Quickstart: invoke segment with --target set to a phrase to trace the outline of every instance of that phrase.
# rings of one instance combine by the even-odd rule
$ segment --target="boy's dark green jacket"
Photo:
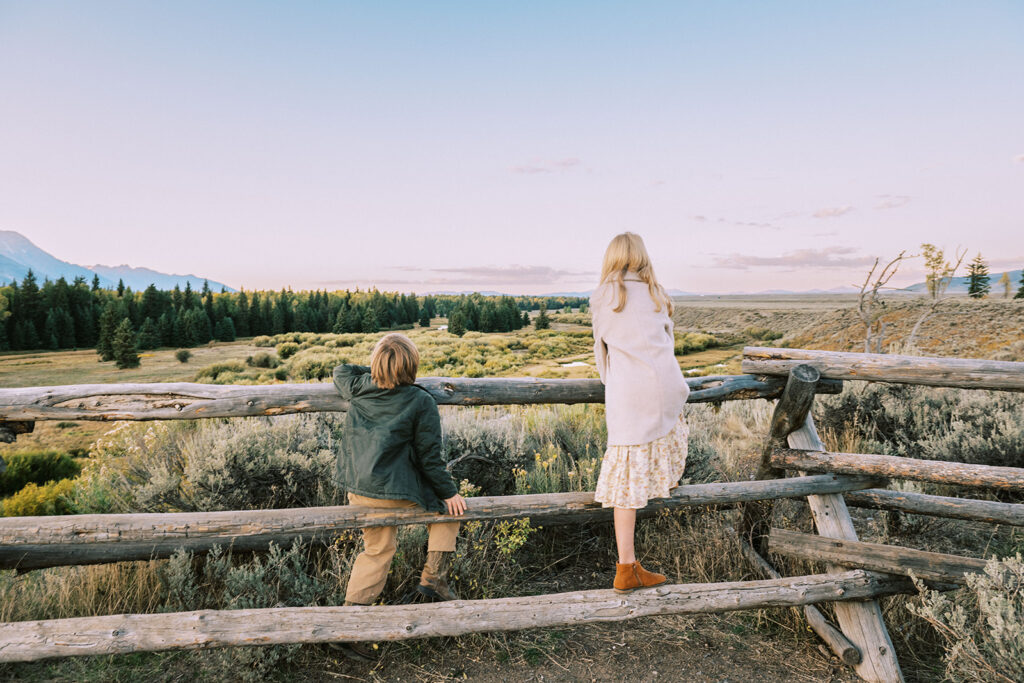
[[[337,465],[338,482],[349,492],[375,498],[412,500],[428,510],[445,512],[443,500],[454,496],[458,491],[441,458],[441,430],[439,414],[435,401],[425,390],[413,385],[404,385],[388,390],[379,388],[373,381],[368,367],[345,363],[333,369],[333,381],[342,398],[351,402],[345,418],[341,452]]]

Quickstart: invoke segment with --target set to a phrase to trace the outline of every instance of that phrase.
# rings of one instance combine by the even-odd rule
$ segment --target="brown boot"
[[[617,564],[616,576],[612,586],[616,593],[623,594],[629,593],[637,589],[660,585],[667,581],[667,576],[647,571],[637,562],[622,564]]]
[[[429,551],[421,575],[421,579],[417,591],[433,600],[440,601],[459,600],[458,596],[448,586],[446,580],[452,552],[438,551]]]
[[[356,661],[369,662],[377,661],[377,652],[370,646],[364,643],[354,642],[329,642],[328,646],[341,652],[345,657]],[[367,606],[348,601],[344,601],[344,606]]]

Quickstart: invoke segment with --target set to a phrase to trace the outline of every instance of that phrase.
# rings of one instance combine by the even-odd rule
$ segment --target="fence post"
[[[836,617],[842,632],[862,653],[862,662],[854,667],[857,674],[870,683],[902,683],[904,679],[877,600],[862,602],[835,603]],[[825,494],[821,495],[809,495],[807,499],[819,534],[826,537],[857,541],[858,537],[842,494]],[[812,416],[808,411],[803,425],[788,436],[789,448],[809,450],[826,450],[816,431]],[[826,570],[831,574],[842,572],[845,568],[829,563]]]

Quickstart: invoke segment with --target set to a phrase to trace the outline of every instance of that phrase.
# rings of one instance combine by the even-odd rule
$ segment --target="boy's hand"
[[[465,499],[461,495],[457,494],[449,499],[444,500],[449,515],[457,516],[464,514],[467,508]]]

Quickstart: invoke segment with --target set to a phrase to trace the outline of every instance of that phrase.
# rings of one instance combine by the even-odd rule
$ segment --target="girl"
[[[628,232],[616,236],[606,249],[599,285],[590,299],[597,369],[604,384],[608,441],[594,497],[605,507],[613,507],[618,559],[614,590],[620,594],[666,582],[666,576],[646,571],[636,559],[634,545],[636,509],[645,507],[649,498],[668,497],[684,472],[689,434],[683,411],[689,390],[675,358],[671,300],[656,279],[641,236]]]

